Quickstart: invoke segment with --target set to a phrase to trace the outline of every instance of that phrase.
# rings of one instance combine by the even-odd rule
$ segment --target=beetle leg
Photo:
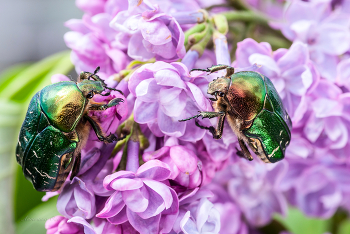
[[[215,129],[213,126],[207,127],[200,125],[198,120],[197,119],[195,120],[196,126],[200,127],[201,129],[205,129],[209,130],[211,134],[212,134],[214,139],[220,139],[222,137],[223,129],[224,124],[225,114],[224,115],[220,115],[218,121],[217,126]]]
[[[242,150],[243,151],[239,151],[236,147],[237,151],[237,155],[241,157],[243,157],[249,160],[250,162],[251,160],[252,162],[253,158],[250,153],[247,147],[242,139],[239,139],[239,144]]]
[[[206,69],[193,69],[189,72],[196,71],[202,71],[209,72],[209,74],[225,69],[226,69],[227,72],[225,77],[230,77],[233,73],[234,75],[234,68],[230,66],[226,65],[219,64],[217,65],[213,65],[213,66]]]
[[[101,128],[98,123],[93,120],[90,116],[86,115],[83,117],[90,123],[92,127],[95,132],[96,135],[100,141],[104,141],[106,143],[110,143],[114,141],[118,141],[118,139],[116,135],[110,133],[108,136],[105,136]]]
[[[79,153],[76,157],[74,161],[74,163],[72,171],[70,178],[71,181],[79,172],[81,161],[81,153]]]
[[[115,98],[111,100],[107,103],[109,104],[102,104],[104,105],[98,104],[91,104],[89,108],[89,110],[106,110],[106,109],[117,105],[121,102],[123,102],[125,101],[121,98]]]
[[[200,117],[204,118],[208,118],[210,119],[216,117],[225,115],[225,112],[199,112],[199,114],[186,119],[178,120],[180,122],[186,121],[192,119]]]

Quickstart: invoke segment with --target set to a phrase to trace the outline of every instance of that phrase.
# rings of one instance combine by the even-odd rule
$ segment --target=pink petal
[[[139,43],[143,41],[143,37],[142,37],[141,33],[136,33],[131,36],[128,46],[128,55],[132,58],[136,60],[142,61],[146,61],[150,59],[154,56],[152,52],[150,52],[144,47],[143,43]]]
[[[172,39],[172,34],[166,25],[161,21],[156,19],[152,21],[146,21],[142,18],[140,21],[139,27],[141,31],[143,38],[151,43],[151,44],[156,45],[161,45],[171,41]]]
[[[279,66],[282,71],[285,71],[299,65],[304,65],[309,59],[309,53],[307,45],[300,42],[294,42],[286,54],[277,61],[278,66]]]
[[[159,100],[159,92],[162,87],[159,85],[157,83],[155,79],[148,79],[140,82],[135,91],[136,93],[136,97],[142,101],[147,102],[153,102]]]
[[[177,88],[163,88],[160,92],[160,96],[162,97],[160,101],[160,107],[163,112],[168,116],[172,117],[176,117],[180,116],[184,109],[185,109],[187,98],[186,92]]]
[[[315,117],[315,114],[312,114],[309,118],[306,125],[304,129],[304,133],[308,139],[312,142],[315,142],[318,138],[322,132],[324,128],[324,119]]]
[[[145,178],[154,180],[161,181],[168,179],[171,173],[171,171],[168,165],[158,160],[152,160],[145,163],[141,166],[139,168],[137,171],[136,176],[139,178]]]
[[[132,190],[141,188],[143,186],[143,182],[140,179],[136,178],[131,179],[129,178],[118,178],[110,183],[110,188],[111,186],[114,190],[121,191]]]
[[[125,204],[122,198],[122,194],[120,191],[116,191],[110,196],[106,202],[104,207],[96,216],[100,218],[107,218],[112,217],[116,215],[124,208]]]
[[[164,202],[162,198],[158,193],[146,186],[145,186],[148,192],[149,196],[149,204],[146,210],[142,212],[137,212],[138,215],[143,219],[147,219],[157,215],[161,213],[165,208]]]
[[[186,83],[192,94],[197,104],[198,104],[202,111],[210,111],[212,108],[210,103],[203,93],[202,90],[195,85],[189,82],[186,82]]]
[[[68,220],[67,223],[73,222],[79,224],[83,225],[84,229],[84,233],[87,234],[96,234],[96,232],[95,232],[93,227],[84,219],[80,217],[76,216],[77,217],[74,217]]]
[[[128,171],[119,171],[117,172],[112,174],[105,177],[104,181],[103,179],[103,184],[106,189],[109,190],[114,190],[110,185],[110,183],[114,181],[115,179],[122,178],[135,178],[135,173]]]
[[[160,130],[165,134],[170,136],[179,137],[183,135],[185,131],[186,125],[178,121],[181,118],[171,118],[171,117],[166,115],[163,111],[159,109],[158,112],[158,122]]]
[[[158,102],[144,102],[137,98],[135,102],[134,111],[134,120],[138,123],[143,124],[154,121],[157,117],[157,112],[159,108],[159,106]]]
[[[117,225],[127,222],[125,221],[128,221],[128,216],[127,218],[126,210],[128,209],[127,206],[124,206],[122,210],[116,215],[112,217],[106,219],[112,224]]]
[[[174,71],[175,68],[172,67],[172,69],[167,69],[159,70],[154,73],[154,77],[158,85],[168,86],[177,87],[183,89],[187,88],[184,82],[179,75],[178,72]]]
[[[180,170],[181,171],[187,174],[192,174],[197,168],[198,159],[194,152],[182,146],[174,146],[170,148],[170,156],[174,162]]]
[[[144,183],[150,188],[160,195],[164,202],[166,210],[167,209],[172,205],[173,199],[172,195],[170,191],[169,187],[162,183],[157,181],[145,179],[143,179]]]
[[[156,159],[163,156],[169,152],[169,147],[167,146],[165,146],[156,151],[150,152],[145,152],[143,155],[143,160],[147,162],[148,161],[155,159]]]
[[[129,191],[129,190],[122,192],[123,198],[124,201],[128,208],[134,212],[141,212],[145,211],[150,204],[149,203],[149,196],[148,192],[146,188],[142,187],[142,188],[134,190]]]
[[[127,216],[130,223],[140,234],[154,234],[158,233],[159,229],[159,223],[161,215],[159,214],[156,216],[152,217],[148,219],[142,219],[138,214],[131,211],[132,210],[127,209]]]

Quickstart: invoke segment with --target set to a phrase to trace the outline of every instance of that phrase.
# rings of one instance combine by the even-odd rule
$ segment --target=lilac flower
[[[169,179],[173,180],[182,186],[188,189],[192,189],[197,187],[201,184],[202,178],[201,173],[198,168],[198,159],[194,152],[185,147],[178,145],[173,146],[165,146],[157,151],[153,152],[146,152],[143,156],[144,161],[148,161],[153,159],[157,159],[167,164],[171,169],[171,174]]]
[[[61,194],[59,195],[57,203],[57,210],[63,215],[68,218],[73,218],[71,217],[79,216],[85,219],[89,219],[95,216],[96,210],[95,195],[91,189],[86,186],[86,183],[77,177],[74,177],[73,181],[65,186]]]
[[[109,25],[121,33],[117,33],[119,38],[124,38],[129,37],[130,39],[124,43],[128,43],[128,54],[131,58],[142,61],[148,60],[154,57],[158,60],[169,61],[174,61],[185,56],[184,39],[184,35],[180,26],[173,17],[161,12],[157,5],[152,6],[152,5],[145,1],[141,1],[141,2],[129,0],[129,6],[128,10],[119,12]]]
[[[350,16],[340,11],[331,11],[331,6],[330,1],[293,1],[287,9],[285,13],[285,23],[281,24],[274,24],[277,28],[281,29],[284,35],[289,39],[293,41],[300,41],[308,45],[310,52],[310,58],[317,66],[317,68],[323,77],[334,82],[336,75],[336,68],[338,61],[337,56],[342,54],[349,50],[350,46],[350,33],[349,29],[350,23]]]
[[[214,208],[214,205],[206,198],[213,195],[208,191],[202,190],[196,190],[187,196],[186,196],[180,200],[180,204],[179,213],[172,231],[176,233],[190,234],[195,233],[202,234],[200,233],[213,234],[217,234],[220,230],[220,215],[218,211]]]
[[[285,49],[279,49],[273,53],[270,46],[267,42],[258,43],[253,40],[248,38],[238,44],[236,55],[236,60],[233,64],[238,67],[245,67],[250,66],[256,63],[262,65],[259,72],[270,78],[279,94],[283,100],[286,108],[293,121],[297,122],[302,119],[305,112],[305,103],[303,100],[306,93],[316,85],[319,78],[317,71],[313,67],[312,63],[309,59],[307,45],[300,42],[293,43],[289,50]]]
[[[61,216],[56,216],[46,221],[45,226],[46,230],[47,228],[47,234],[64,234],[85,234],[83,233],[95,234],[93,227],[82,218],[80,217],[74,217],[70,219],[69,220]]]
[[[287,163],[283,161],[277,164],[265,164],[257,160],[250,162],[244,159],[240,159],[235,164],[231,165],[227,168],[228,172],[224,172],[219,174],[215,181],[227,181],[228,192],[233,200],[237,204],[244,214],[249,223],[255,226],[261,226],[267,224],[271,219],[275,211],[283,215],[286,214],[287,208],[287,204],[284,196],[279,188],[281,180],[286,172],[287,168]]]
[[[192,141],[196,141],[202,138],[205,132],[204,130],[197,127],[192,121],[184,122],[178,122],[178,120],[187,118],[197,114],[199,110],[208,111],[212,109],[210,103],[204,95],[201,87],[205,88],[208,83],[206,79],[202,77],[190,77],[187,69],[182,63],[172,63],[168,64],[163,62],[157,62],[153,64],[146,64],[134,72],[130,78],[129,85],[130,92],[136,97],[134,109],[134,118],[136,122],[143,124],[147,124],[153,134],[159,137],[165,135],[177,137],[182,140]]]
[[[261,1],[257,0],[246,0],[245,2],[255,9],[261,12],[270,18],[271,18],[276,21],[278,20],[282,20],[283,18],[283,13],[284,1],[276,0],[278,1],[270,0]]]
[[[344,86],[349,92],[350,90],[350,57],[339,62],[337,66],[337,77],[336,82],[338,86]]]
[[[342,148],[348,143],[349,127],[350,114],[349,110],[350,106],[350,93],[342,93],[342,90],[328,80],[321,80],[318,85],[312,93],[312,99],[311,106],[312,112],[309,117],[304,128],[304,133],[307,139],[314,143],[320,144],[324,147],[327,147],[331,149],[337,149]]]
[[[178,204],[176,193],[168,186],[161,182],[169,178],[171,171],[167,165],[157,160],[152,160],[144,164],[138,169],[136,173],[128,171],[120,171],[108,176],[104,180],[104,187],[109,190],[116,190],[108,199],[105,204],[105,206],[97,215],[97,217],[106,218],[111,224],[120,224],[129,221],[134,228],[141,233],[157,233],[159,229],[159,223],[161,216],[161,212],[170,209]]]
[[[286,176],[282,181],[283,189],[288,188],[287,193],[290,202],[294,205],[298,206],[306,215],[315,217],[326,218],[330,218],[343,202],[343,200],[349,193],[349,179],[350,173],[348,168],[340,165],[328,165],[315,162],[310,160],[303,162],[295,161],[290,161],[290,168]]]
[[[124,8],[119,8],[125,5],[113,3],[114,7],[109,7],[112,1],[107,2],[99,1],[97,5],[101,6],[97,8],[95,4],[90,5],[85,2],[78,3],[83,9],[88,11],[91,10],[90,14],[85,14],[82,20],[71,19],[65,25],[73,31],[67,32],[64,37],[67,46],[73,50],[71,56],[77,72],[84,71],[93,71],[97,66],[101,66],[101,74],[103,74],[107,77],[125,68],[127,64],[130,60],[124,52],[125,46],[117,40],[115,38],[117,32],[109,27],[109,22],[117,11],[124,10]],[[102,4],[106,4],[105,7],[107,8],[106,12],[102,12]]]

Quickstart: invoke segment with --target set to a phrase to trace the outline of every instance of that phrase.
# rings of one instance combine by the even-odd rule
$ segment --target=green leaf
[[[0,92],[6,88],[7,86],[12,80],[12,79],[25,69],[31,64],[29,63],[25,63],[21,64],[15,65],[7,69],[0,74]]]
[[[69,51],[65,51],[53,55],[34,64],[22,70],[15,76],[2,85],[2,90],[0,93],[0,98],[6,98],[20,102],[22,102],[28,99],[32,93],[31,91],[34,89],[38,89],[43,80],[46,80],[48,75],[53,75],[54,70],[60,70],[55,68],[62,68],[62,61],[69,61],[69,63],[64,65],[70,70],[72,67],[72,65],[69,60]],[[46,81],[46,84],[49,84],[49,81]]]
[[[23,174],[22,168],[21,166],[17,164],[16,169],[15,185],[14,200],[14,217],[15,221],[17,221],[26,213],[30,210],[42,203],[41,199],[45,194],[45,192],[40,192],[36,191],[31,183],[31,182],[26,179],[25,178]]]
[[[349,234],[350,232],[350,220],[348,220],[350,219],[346,220],[340,223],[340,225],[338,227],[338,234]]]
[[[275,215],[275,219],[288,229],[291,233],[298,234],[322,234],[330,231],[331,227],[331,220],[329,219],[323,219],[311,218],[306,216],[299,210],[295,208],[290,207],[288,211],[288,215],[285,218],[280,215]]]
[[[57,196],[55,197],[50,199],[50,200],[39,205],[22,216],[16,223],[16,233],[19,234],[46,234],[45,223],[48,219],[54,218],[59,214],[56,207],[57,200]]]

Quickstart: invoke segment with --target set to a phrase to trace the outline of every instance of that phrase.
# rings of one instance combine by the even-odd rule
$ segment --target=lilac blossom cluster
[[[282,12],[283,2],[260,4],[256,1],[246,0],[246,6],[273,17],[270,26],[281,31],[292,43],[290,47],[273,50],[268,42],[259,42],[249,37],[238,43],[232,65],[229,53],[230,41],[220,29],[205,32],[212,33],[215,51],[194,46],[189,49],[185,43],[189,37],[184,32],[215,13],[206,13],[200,9],[215,4],[222,4],[226,1],[208,1],[132,0],[127,1],[115,0],[76,0],[77,6],[85,12],[81,20],[70,20],[65,24],[73,31],[66,33],[64,38],[68,47],[72,49],[71,58],[77,71],[93,71],[97,66],[101,67],[100,77],[125,95],[112,91],[110,96],[94,96],[94,102],[106,102],[115,97],[122,97],[125,102],[101,112],[95,111],[91,113],[99,121],[104,132],[123,132],[123,127],[129,132],[121,148],[114,145],[99,142],[92,130],[87,144],[82,151],[82,161],[79,173],[72,181],[68,180],[60,191],[47,194],[43,200],[58,195],[57,208],[61,215],[46,222],[47,233],[139,233],[143,234],[160,233],[212,233],[243,234],[269,223],[276,212],[284,216],[288,211],[288,205],[294,205],[309,217],[330,218],[340,206],[350,211],[350,143],[349,139],[350,123],[350,7],[347,1],[305,1],[297,0],[286,3]],[[208,131],[197,127],[193,120],[185,122],[178,121],[195,115],[200,111],[213,111],[212,104],[207,93],[208,83],[218,75],[212,74],[207,76],[204,72],[189,72],[193,67],[204,69],[213,64],[228,64],[240,70],[256,70],[270,78],[279,94],[293,122],[292,139],[284,160],[275,164],[266,164],[256,157],[251,162],[237,156],[238,139],[226,123],[221,140],[214,140]],[[205,126],[216,125],[216,119],[199,119],[199,123]],[[53,82],[69,79],[63,76],[57,75],[51,78]],[[205,36],[199,39],[198,45],[202,46]],[[229,10],[221,6],[219,12]],[[133,128],[126,127],[131,121]],[[201,36],[198,32],[193,39]]]

